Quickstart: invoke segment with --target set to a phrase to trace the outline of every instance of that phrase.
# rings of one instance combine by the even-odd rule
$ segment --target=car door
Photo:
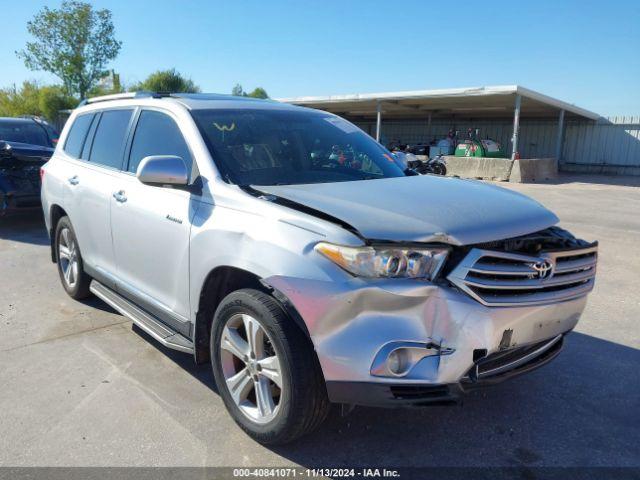
[[[130,109],[114,109],[96,113],[91,120],[90,128],[81,149],[73,148],[76,158],[71,158],[67,165],[66,178],[67,190],[65,194],[65,205],[78,239],[87,272],[104,283],[113,286],[116,272],[114,252],[111,235],[111,221],[110,214],[112,193],[117,175],[122,165],[124,149],[134,110]]]
[[[139,114],[128,153],[127,171],[119,176],[112,201],[112,232],[118,279],[118,291],[152,313],[177,331],[187,336],[191,335],[189,317],[189,246],[190,228],[197,203],[192,201],[192,195],[188,189],[144,185],[134,175],[142,158],[153,155],[176,155],[182,158],[190,170],[194,167],[191,153],[177,123],[168,112],[155,109],[142,109]]]

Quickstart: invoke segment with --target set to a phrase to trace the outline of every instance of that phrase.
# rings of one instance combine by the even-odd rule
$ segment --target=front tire
[[[55,234],[55,244],[56,260],[61,281],[63,287],[69,296],[76,300],[84,299],[90,295],[89,287],[91,279],[84,271],[83,261],[77,239],[69,218],[66,216],[60,219],[57,224]]]
[[[329,407],[324,380],[310,342],[303,333],[286,314],[274,298],[258,290],[244,289],[229,294],[221,303],[214,316],[210,339],[211,357],[214,376],[222,399],[236,423],[248,434],[260,443],[273,445],[287,443],[317,428],[326,417]]]

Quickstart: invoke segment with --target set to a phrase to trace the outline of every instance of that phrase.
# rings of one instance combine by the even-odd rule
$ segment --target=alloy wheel
[[[65,228],[60,231],[60,236],[58,242],[58,250],[60,266],[62,270],[64,280],[67,286],[72,289],[74,288],[78,280],[79,274],[79,268],[77,244],[71,232],[68,228]]]
[[[265,330],[257,320],[248,314],[234,314],[226,323],[220,340],[222,369],[228,391],[241,412],[252,421],[262,424],[269,422],[276,416],[279,410],[283,386],[280,362],[273,343]]]

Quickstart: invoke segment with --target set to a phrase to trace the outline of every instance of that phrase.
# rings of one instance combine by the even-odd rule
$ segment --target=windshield
[[[387,178],[404,176],[403,169],[391,154],[356,126],[341,118],[323,112],[252,109],[213,110],[196,110],[192,113],[208,145],[215,162],[225,179],[239,185],[270,185],[324,183]]]
[[[11,142],[15,142],[48,147],[52,146],[48,136],[44,129],[34,122],[18,121],[0,121],[0,140]]]

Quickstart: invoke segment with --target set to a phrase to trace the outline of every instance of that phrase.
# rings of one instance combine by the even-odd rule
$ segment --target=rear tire
[[[215,380],[222,398],[233,419],[247,434],[260,443],[272,445],[288,443],[318,427],[326,417],[330,408],[323,376],[311,343],[302,331],[287,315],[276,300],[263,292],[251,289],[241,289],[226,296],[215,312],[210,339],[211,360]]]
[[[83,266],[83,261],[75,233],[68,217],[64,216],[57,222],[55,233],[55,247],[56,261],[62,285],[69,296],[76,300],[84,299],[90,295],[89,286],[92,278],[84,272]]]

